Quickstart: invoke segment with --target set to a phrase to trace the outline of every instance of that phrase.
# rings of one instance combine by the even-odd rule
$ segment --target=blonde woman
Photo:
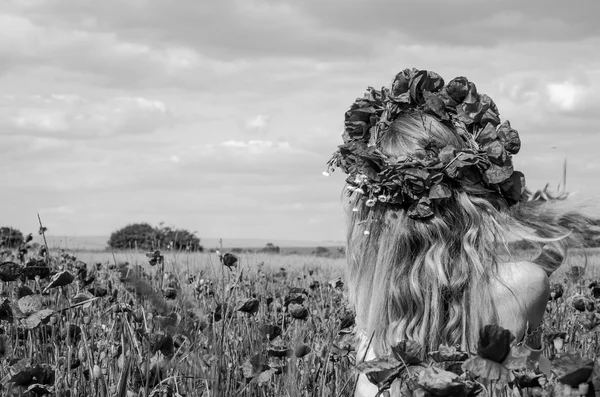
[[[331,172],[338,167],[348,174],[344,200],[347,217],[347,241],[348,281],[350,299],[356,311],[356,323],[361,337],[356,361],[369,360],[387,354],[390,348],[403,340],[417,341],[428,351],[437,350],[440,344],[459,345],[466,351],[475,351],[480,329],[486,324],[498,324],[510,330],[532,350],[531,359],[538,359],[541,347],[539,335],[534,332],[541,323],[549,295],[549,276],[563,262],[568,246],[577,242],[575,232],[592,224],[585,216],[558,208],[565,205],[561,200],[533,200],[526,188],[523,174],[513,169],[512,155],[517,154],[521,145],[518,133],[508,122],[501,123],[497,107],[488,96],[478,93],[475,85],[462,76],[446,84],[440,76],[430,71],[406,69],[395,76],[390,87],[379,90],[369,89],[364,98],[357,99],[346,115],[344,141],[328,164]],[[542,254],[533,261],[511,260],[507,240],[510,233],[519,233],[520,237],[544,247]],[[361,374],[356,390],[356,396],[374,396],[378,389]]]

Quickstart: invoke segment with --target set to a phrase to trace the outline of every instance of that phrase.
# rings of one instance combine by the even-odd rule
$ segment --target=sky
[[[341,201],[344,175],[339,171],[326,178],[320,173],[341,140],[345,110],[370,86],[385,87],[398,71],[413,67],[435,71],[447,81],[464,75],[495,101],[502,117],[521,133],[522,151],[514,157],[515,168],[523,171],[532,189],[559,183],[565,157],[568,161],[567,189],[583,197],[600,193],[600,111],[600,27],[596,0],[572,2],[549,0],[508,1],[454,0],[397,1],[393,0],[223,0],[217,1],[117,0],[5,0],[0,3],[0,223],[28,232],[38,231],[37,213],[53,235],[106,235],[132,222],[164,223],[197,232],[199,237],[344,240],[344,225]]]

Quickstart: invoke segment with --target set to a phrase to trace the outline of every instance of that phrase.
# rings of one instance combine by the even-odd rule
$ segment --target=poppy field
[[[25,248],[0,253],[0,301],[0,396],[353,396],[358,369],[379,385],[382,396],[473,396],[477,395],[542,396],[600,396],[600,363],[596,363],[600,325],[600,253],[583,251],[572,254],[567,264],[552,276],[552,292],[543,327],[544,354],[549,368],[541,368],[528,360],[528,351],[515,343],[509,332],[493,325],[482,330],[482,341],[476,352],[463,352],[455,346],[440,346],[437,352],[423,352],[418,344],[406,342],[394,347],[389,356],[364,362],[354,351],[355,325],[352,310],[348,307],[344,282],[344,259],[300,255],[197,253],[171,251],[102,253],[72,252],[44,247],[35,251]]]

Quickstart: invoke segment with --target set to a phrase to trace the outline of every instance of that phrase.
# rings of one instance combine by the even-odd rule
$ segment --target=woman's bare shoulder
[[[547,273],[542,267],[533,262],[527,261],[521,261],[517,262],[506,262],[498,265],[498,275],[499,281],[511,289],[515,289],[522,293],[528,294],[529,293],[536,294],[543,293],[549,288],[549,281]]]
[[[493,298],[500,317],[500,322],[504,327],[512,330],[519,339],[528,329],[534,329],[541,323],[550,294],[549,281],[546,271],[536,264],[528,261],[502,263],[498,267],[498,277],[491,282]]]

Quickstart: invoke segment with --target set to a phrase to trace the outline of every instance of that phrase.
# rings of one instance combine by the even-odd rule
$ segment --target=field
[[[0,269],[2,291],[0,349],[3,364],[0,369],[1,396],[33,396],[45,394],[63,396],[352,396],[356,380],[355,364],[367,373],[390,369],[394,375],[379,385],[405,379],[403,395],[484,395],[493,389],[510,390],[511,395],[595,395],[594,386],[600,390],[594,361],[598,351],[596,295],[600,295],[600,289],[588,288],[600,271],[600,253],[594,251],[576,252],[552,278],[554,299],[549,303],[544,328],[545,354],[550,360],[550,375],[530,366],[517,346],[509,347],[509,357],[494,361],[492,352],[507,347],[489,330],[490,345],[469,356],[444,345],[428,365],[416,358],[415,345],[396,348],[393,355],[375,362],[357,363],[353,345],[353,316],[347,305],[343,283],[344,259],[297,255],[245,254],[236,259],[211,253],[158,252],[147,256],[145,252],[95,253],[51,250],[45,257],[31,251],[20,259],[5,252]]]

